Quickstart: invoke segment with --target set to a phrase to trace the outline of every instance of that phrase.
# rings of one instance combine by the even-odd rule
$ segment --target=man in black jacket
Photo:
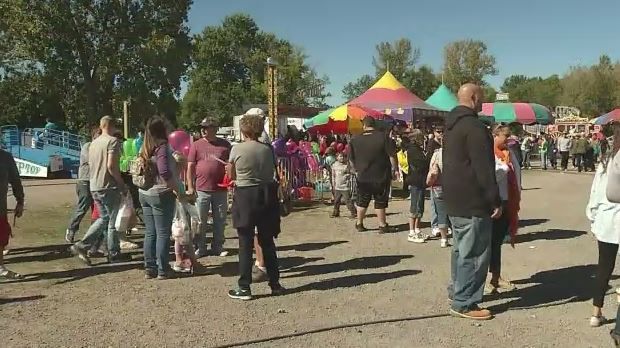
[[[459,105],[450,112],[446,119],[446,132],[444,137],[442,182],[447,210],[453,230],[454,246],[452,252],[452,282],[449,290],[452,301],[451,315],[472,319],[483,320],[492,318],[490,311],[477,307],[482,300],[490,258],[490,245],[492,229],[492,219],[501,216],[501,205],[498,188],[495,177],[495,162],[491,135],[485,126],[478,118],[477,112],[481,110],[483,95],[482,88],[473,84],[465,84],[458,91]]]

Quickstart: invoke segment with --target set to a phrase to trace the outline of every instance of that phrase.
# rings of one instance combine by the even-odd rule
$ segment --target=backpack
[[[130,165],[130,173],[132,177],[132,181],[135,186],[143,190],[147,190],[151,188],[155,185],[156,179],[156,170],[155,165],[152,160],[146,160],[141,156],[139,156],[133,160]]]

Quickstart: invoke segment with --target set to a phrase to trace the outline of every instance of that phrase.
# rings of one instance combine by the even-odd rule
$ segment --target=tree
[[[401,38],[393,43],[387,42],[382,42],[376,45],[376,54],[373,58],[373,65],[376,71],[376,76],[382,76],[388,69],[397,79],[401,79],[412,69],[419,59],[420,55],[420,51],[418,48],[414,48],[410,40],[405,38]]]
[[[2,56],[2,62],[9,71],[22,69],[38,71],[46,77],[48,83],[45,87],[55,90],[67,117],[67,123],[77,128],[86,124],[95,122],[101,115],[120,108],[123,100],[131,99],[131,114],[141,120],[155,112],[163,112],[173,118],[176,110],[176,98],[180,91],[180,80],[188,67],[191,44],[188,33],[187,16],[192,0],[167,1],[163,0],[126,0],[122,1],[80,0],[5,0],[0,5],[0,44],[10,50]],[[84,108],[72,106],[78,100]]]
[[[391,43],[389,42],[381,42],[375,46],[376,51],[372,61],[375,69],[375,73],[374,77],[370,75],[363,75],[354,82],[350,82],[344,87],[342,92],[345,99],[350,100],[360,95],[368,89],[382,76],[389,70],[404,86],[424,99],[430,96],[439,85],[439,81],[429,66],[424,65],[417,69],[415,65],[418,61],[420,56],[420,50],[414,47],[409,39],[402,38]]]
[[[440,81],[429,66],[423,65],[417,70],[413,68],[408,70],[402,80],[403,85],[422,99],[426,99],[432,95],[440,84]]]
[[[225,18],[220,26],[208,26],[195,39],[193,54],[194,65],[190,75],[188,93],[183,97],[180,124],[187,126],[193,126],[206,115],[217,116],[222,124],[231,124],[233,115],[243,112],[243,105],[249,103],[266,103],[266,80],[267,58],[271,57],[275,59],[278,65],[278,96],[280,104],[297,105],[323,105],[325,99],[328,95],[323,92],[317,96],[308,96],[308,91],[329,82],[326,77],[320,77],[306,62],[307,57],[302,51],[286,40],[277,38],[274,34],[261,31],[253,19],[246,14],[235,14]]]
[[[496,75],[498,72],[495,59],[491,54],[487,53],[487,45],[483,42],[469,39],[450,43],[444,47],[444,80],[446,85],[455,91],[464,83],[470,82],[482,85],[485,84],[484,77],[488,75]]]
[[[552,108],[558,105],[562,90],[559,77],[556,75],[552,75],[544,79],[541,77],[529,77],[522,75],[513,75],[504,80],[502,91],[509,94],[511,102],[528,102],[541,104]]]
[[[342,91],[343,95],[346,100],[351,100],[357,97],[362,94],[371,87],[376,81],[376,79],[370,75],[363,75],[354,82],[350,82],[344,86]]]
[[[488,103],[492,103],[496,101],[496,97],[497,91],[493,87],[486,85],[484,86],[483,87],[483,91],[484,95],[483,102]]]

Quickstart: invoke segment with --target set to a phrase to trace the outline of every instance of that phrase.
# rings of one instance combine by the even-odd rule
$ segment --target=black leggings
[[[616,256],[618,252],[618,244],[614,244],[598,241],[599,258],[598,263],[595,282],[595,286],[593,298],[593,305],[597,307],[603,307],[604,302],[604,298],[608,288],[610,279],[615,266]]]

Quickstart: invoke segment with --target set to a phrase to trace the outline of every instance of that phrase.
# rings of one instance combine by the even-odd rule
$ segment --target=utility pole
[[[123,105],[123,120],[124,134],[124,138],[127,139],[129,138],[129,133],[130,129],[129,124],[129,113],[128,108],[129,102],[124,100]]]
[[[277,78],[277,62],[271,56],[267,60],[267,75],[268,103],[269,125],[269,135],[273,141],[278,137],[278,101]]]

